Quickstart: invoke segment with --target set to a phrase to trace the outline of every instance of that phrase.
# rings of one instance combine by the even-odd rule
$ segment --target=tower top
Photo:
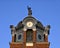
[[[31,7],[27,6],[28,10],[28,15],[32,15],[32,12]]]

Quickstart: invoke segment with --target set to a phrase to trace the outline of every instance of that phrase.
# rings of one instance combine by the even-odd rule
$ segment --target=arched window
[[[26,33],[26,41],[28,42],[32,42],[33,40],[33,30],[32,29],[28,29]]]
[[[18,40],[22,39],[21,38],[21,34],[19,35],[18,36]]]
[[[16,33],[14,36],[14,42],[16,42]]]
[[[39,33],[38,38],[40,41],[41,39],[41,35]]]

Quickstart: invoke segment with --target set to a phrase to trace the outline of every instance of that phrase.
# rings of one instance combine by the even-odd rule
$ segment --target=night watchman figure
[[[28,15],[32,15],[32,12],[31,7],[27,6],[28,10]]]

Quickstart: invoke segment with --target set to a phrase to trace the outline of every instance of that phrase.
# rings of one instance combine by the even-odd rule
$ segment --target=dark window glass
[[[21,35],[19,35],[18,37],[19,41],[21,39]]]
[[[33,40],[33,33],[32,29],[28,29],[26,33],[26,41],[28,42],[32,42]]]
[[[41,35],[39,33],[38,38],[41,39]]]
[[[14,42],[16,42],[16,33],[14,36]]]

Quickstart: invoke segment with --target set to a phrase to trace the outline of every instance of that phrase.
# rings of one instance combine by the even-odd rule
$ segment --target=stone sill
[[[9,42],[9,44],[23,44],[24,42]],[[36,44],[50,44],[50,42],[35,42]],[[30,42],[25,42],[25,43],[30,43]],[[32,43],[32,42],[31,42]],[[34,42],[33,42],[34,43]]]

